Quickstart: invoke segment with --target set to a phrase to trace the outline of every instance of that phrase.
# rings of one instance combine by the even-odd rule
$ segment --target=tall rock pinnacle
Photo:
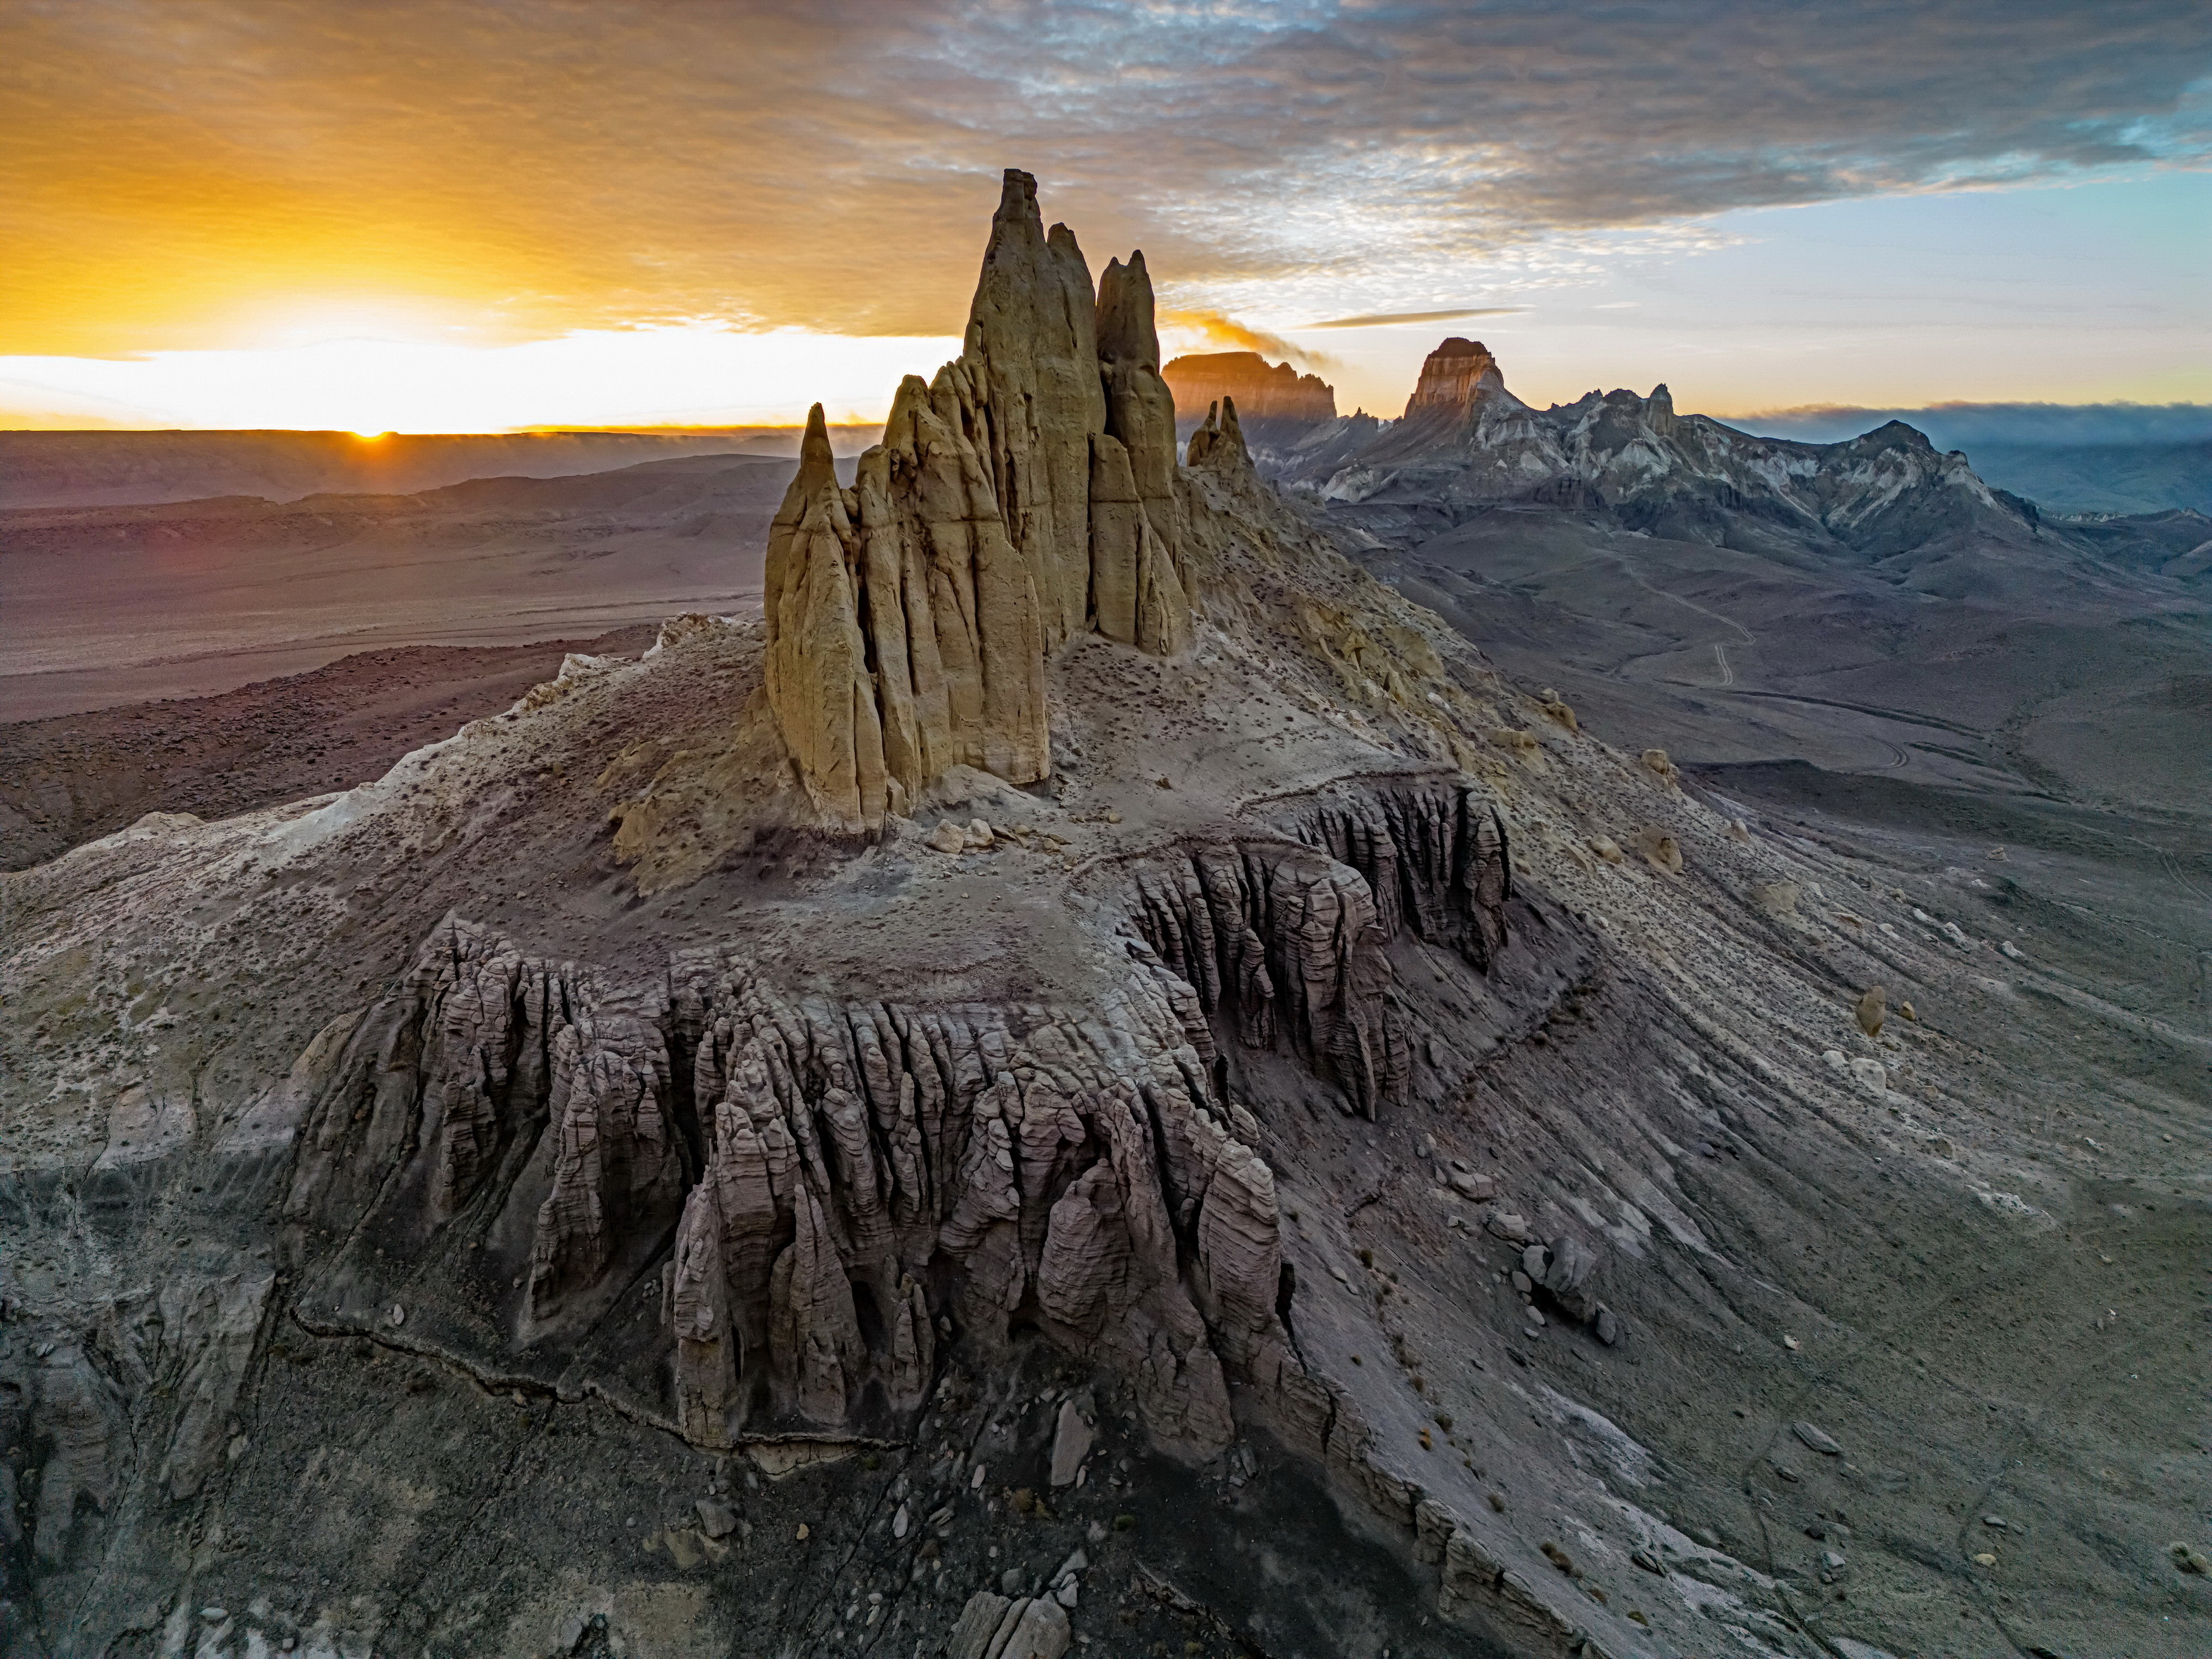
[[[1030,174],[1007,170],[971,309],[961,360],[977,399],[992,416],[971,438],[986,456],[1009,533],[1030,564],[1051,647],[1084,630],[1087,599],[1089,439],[1106,427],[1096,333],[1096,303],[1087,265],[1073,234],[1062,224],[1044,231]]]
[[[1095,298],[1083,255],[1064,225],[1043,230],[1030,175],[1008,170],[961,353],[927,384],[911,376],[899,387],[882,442],[860,457],[852,489],[839,487],[820,406],[811,411],[799,467],[770,532],[765,583],[769,702],[808,794],[824,820],[844,828],[873,828],[910,811],[921,790],[956,763],[978,767],[1019,785],[1050,773],[1046,671],[1050,654],[1088,631],[1164,656],[1188,643],[1191,610],[1178,565],[1185,509],[1176,461],[1172,397],[1159,376],[1152,292],[1140,252],[1112,263]]]

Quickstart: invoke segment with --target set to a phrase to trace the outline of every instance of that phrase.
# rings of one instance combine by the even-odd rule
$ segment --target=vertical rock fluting
[[[1151,861],[1135,871],[1135,917],[1147,943],[1235,1041],[1260,1050],[1285,1043],[1315,1073],[1337,1086],[1351,1109],[1370,1117],[1409,1080],[1412,1049],[1389,995],[1394,979],[1385,947],[1408,926],[1423,941],[1451,948],[1486,973],[1507,942],[1505,906],[1511,895],[1510,850],[1503,819],[1487,797],[1460,782],[1441,781],[1331,793],[1308,803],[1282,823],[1291,841],[1188,846],[1172,861]]]
[[[1181,652],[1190,640],[1190,605],[1176,562],[1184,505],[1176,486],[1172,399],[1160,377],[1152,292],[1140,253],[1112,264],[1096,299],[1080,250],[1065,227],[1042,228],[1030,175],[1008,172],[961,354],[927,384],[911,377],[899,387],[883,442],[860,456],[852,489],[839,486],[820,408],[812,410],[797,474],[770,531],[764,586],[768,698],[805,790],[823,819],[841,828],[871,829],[909,811],[921,790],[955,763],[979,767],[1018,784],[1049,775],[1045,665],[1050,653],[1087,629],[1162,656]]]
[[[317,1101],[290,1208],[301,1222],[349,1238],[302,1304],[316,1319],[386,1322],[397,1304],[410,1337],[557,1374],[642,1278],[653,1286],[671,1345],[667,1409],[687,1437],[714,1447],[759,1433],[900,1433],[928,1395],[945,1328],[988,1354],[1024,1324],[1132,1378],[1148,1419],[1166,1437],[1214,1447],[1232,1435],[1224,1364],[1263,1379],[1297,1370],[1275,1312],[1280,1258],[1272,1171],[1209,1108],[1206,1025],[1194,992],[1136,938],[1096,1008],[909,1006],[783,995],[744,959],[708,952],[678,957],[664,987],[616,991],[584,967],[533,961],[487,929],[449,920],[426,945],[407,979],[367,1013]],[[482,1175],[465,1196],[434,1203],[455,1079],[497,1074]]]
[[[994,221],[959,360],[973,396],[976,441],[988,462],[1008,530],[1028,562],[1038,594],[1048,649],[1084,631],[1088,593],[1089,439],[1105,428],[1105,403],[1099,376],[1095,297],[1087,263],[1066,225],[1043,228],[1032,175],[1009,168]]]
[[[1486,971],[1507,941],[1505,904],[1512,896],[1510,851],[1504,818],[1486,795],[1462,783],[1441,781],[1428,785],[1329,793],[1285,824],[1291,834],[1359,872],[1370,887],[1383,937],[1394,938],[1407,925],[1425,942],[1454,949],[1478,969]]]
[[[1139,948],[1121,1004],[1093,1015],[975,1007],[936,1010],[784,999],[741,960],[699,959],[677,974],[672,1018],[695,1038],[692,1089],[708,1137],[705,1167],[684,1207],[667,1301],[677,1340],[674,1397],[682,1430],[700,1444],[726,1444],[750,1430],[885,1431],[921,1402],[933,1372],[938,1316],[988,1351],[1019,1322],[1036,1320],[1063,1346],[1124,1369],[1154,1424],[1170,1436],[1218,1444],[1231,1433],[1222,1358],[1243,1364],[1284,1351],[1273,1304],[1280,1264],[1272,1173],[1204,1108],[1205,1073],[1166,974]],[[1197,1262],[1194,1289],[1184,1286],[1184,1258]]]
[[[606,997],[587,969],[525,957],[508,941],[482,926],[448,918],[423,945],[408,975],[363,1014],[310,1111],[286,1205],[287,1217],[350,1236],[341,1305],[374,1304],[381,1251],[412,1252],[459,1228],[488,1240],[505,1264],[502,1239],[514,1241],[512,1317],[518,1328],[532,1329],[592,1314],[620,1265],[651,1253],[676,1219],[687,1178],[685,1152],[672,1117],[669,1056],[658,1024]]]
[[[1127,448],[1135,486],[1152,527],[1172,556],[1181,556],[1182,503],[1177,487],[1175,397],[1161,374],[1153,293],[1141,250],[1127,261],[1109,260],[1099,280],[1096,337],[1106,406],[1105,430]]]
[[[1172,970],[1194,985],[1206,1010],[1225,1022],[1245,1047],[1267,1050],[1284,1040],[1308,1066],[1340,1089],[1352,1109],[1371,1118],[1384,1098],[1403,1086],[1410,1072],[1411,1049],[1384,996],[1393,979],[1372,891],[1357,871],[1296,842],[1267,842],[1189,848],[1176,861],[1148,864],[1136,872],[1137,917],[1148,943]]]

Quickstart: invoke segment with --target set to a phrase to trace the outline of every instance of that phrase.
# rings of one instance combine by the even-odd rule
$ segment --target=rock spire
[[[1109,264],[1096,295],[1082,252],[1066,226],[1042,227],[1031,176],[1008,170],[960,355],[927,384],[911,376],[899,387],[882,442],[860,456],[852,488],[839,486],[820,405],[811,410],[799,470],[770,532],[765,582],[768,701],[809,795],[824,819],[840,827],[872,829],[910,811],[920,792],[953,764],[976,766],[1019,785],[1050,774],[1045,672],[1051,653],[1090,630],[1161,656],[1180,652],[1189,640],[1190,605],[1178,566],[1186,510],[1176,464],[1173,398],[1161,378],[1152,292],[1140,252]]]

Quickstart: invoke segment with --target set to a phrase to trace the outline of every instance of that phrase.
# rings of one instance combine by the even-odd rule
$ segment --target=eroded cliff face
[[[1162,372],[1174,392],[1177,415],[1188,419],[1200,419],[1208,407],[1225,397],[1236,399],[1249,421],[1280,422],[1285,426],[1318,424],[1334,420],[1337,414],[1333,387],[1315,374],[1301,374],[1289,363],[1270,364],[1256,351],[1191,354],[1172,360]]]
[[[1175,478],[1173,401],[1160,378],[1152,289],[1140,252],[1110,264],[1096,295],[1084,256],[1065,225],[1044,231],[1030,176],[1008,171],[960,356],[927,385],[912,377],[900,387],[883,443],[863,454],[854,489],[837,486],[820,406],[811,412],[799,470],[771,535],[764,590],[769,630],[769,701],[812,804],[836,827],[879,829],[887,816],[908,817],[923,789],[955,764],[972,765],[1018,785],[1040,781],[1051,771],[1042,672],[1047,656],[1088,629],[1165,655],[1188,644],[1190,608],[1175,562],[1182,512]]]

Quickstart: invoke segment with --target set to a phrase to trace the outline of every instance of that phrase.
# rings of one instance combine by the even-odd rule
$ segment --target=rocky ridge
[[[1321,501],[1385,519],[1407,507],[1463,514],[1480,506],[1521,504],[1601,511],[1629,528],[1686,539],[1723,539],[1735,517],[1764,520],[1775,531],[1880,557],[1979,521],[2001,521],[2008,533],[2027,535],[2036,520],[2032,506],[1984,485],[1960,453],[1940,453],[1916,430],[1896,421],[1843,444],[1814,444],[1753,436],[1703,416],[1678,416],[1663,384],[1646,397],[1618,389],[1539,411],[1510,393],[1495,357],[1481,343],[1452,337],[1428,356],[1401,420],[1366,428],[1340,422],[1310,432],[1269,469]]]

